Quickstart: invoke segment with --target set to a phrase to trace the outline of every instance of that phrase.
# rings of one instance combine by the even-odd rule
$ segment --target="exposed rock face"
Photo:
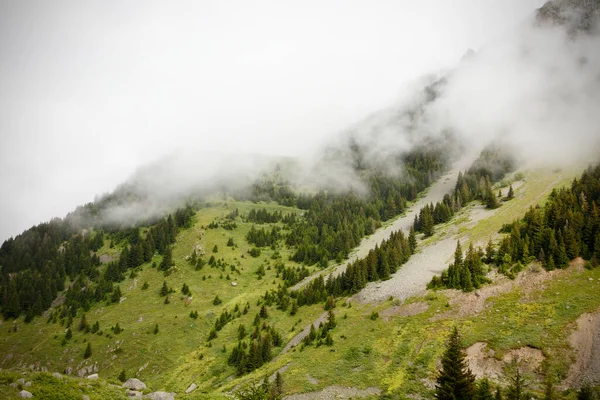
[[[153,400],[175,400],[174,395],[171,393],[159,391],[157,391],[144,396],[144,398],[145,398]]]
[[[147,387],[144,382],[136,378],[130,378],[121,386],[123,387],[132,390],[138,391],[146,389]]]
[[[25,390],[23,390],[19,392],[18,396],[21,398],[31,398],[33,397],[32,393],[29,392]]]
[[[537,12],[536,17],[537,22],[544,25],[566,25],[571,33],[575,33],[579,31],[590,31],[597,28],[600,17],[600,3],[596,0],[550,0],[543,5]]]

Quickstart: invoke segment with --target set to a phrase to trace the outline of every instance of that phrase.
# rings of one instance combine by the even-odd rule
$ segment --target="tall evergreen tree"
[[[474,398],[476,389],[474,376],[468,367],[465,358],[465,353],[462,347],[458,329],[454,327],[447,344],[446,350],[442,358],[442,368],[437,379],[435,398],[439,400],[471,400]]]
[[[489,381],[486,377],[478,383],[477,387],[477,391],[475,396],[475,400],[492,400],[495,398],[494,397],[491,390],[491,386]]]

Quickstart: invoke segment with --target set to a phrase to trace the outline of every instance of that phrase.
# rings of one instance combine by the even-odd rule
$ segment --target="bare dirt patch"
[[[503,362],[494,357],[494,351],[487,347],[487,343],[483,342],[477,342],[466,349],[466,359],[471,370],[475,376],[479,379],[487,377],[488,378],[497,381],[502,375]]]
[[[380,312],[382,319],[386,322],[393,316],[407,317],[417,315],[424,312],[428,309],[429,305],[424,302],[417,302],[409,304],[396,306],[391,307]]]
[[[566,382],[569,386],[580,387],[587,384],[592,385],[596,385],[600,384],[600,310],[594,313],[586,313],[581,315],[577,320],[577,328],[572,334],[569,340],[570,345],[575,351],[576,358],[575,363],[571,365]]]
[[[362,398],[372,396],[378,396],[381,394],[381,390],[375,387],[371,387],[364,389],[360,389],[348,387],[336,386],[330,386],[318,391],[291,395],[283,397],[286,400],[339,400],[355,398]]]
[[[116,260],[114,259],[116,258],[106,253],[99,255],[100,262],[103,264]]]
[[[533,264],[517,275],[516,280],[511,280],[502,275],[492,272],[488,276],[494,283],[484,286],[478,290],[470,293],[466,293],[456,290],[443,290],[449,299],[449,303],[452,308],[450,311],[436,315],[431,318],[432,321],[448,318],[460,318],[468,316],[476,315],[482,311],[487,307],[486,302],[489,298],[507,293],[517,287],[521,290],[522,296],[524,300],[534,292],[544,289],[545,282],[583,269],[584,260],[579,258],[572,261],[567,269],[547,272],[537,264]]]
[[[473,373],[478,379],[487,378],[496,382],[502,379],[503,373],[503,368],[514,361],[518,364],[520,369],[524,372],[531,373],[539,373],[542,363],[545,358],[541,350],[529,347],[524,347],[511,350],[505,353],[501,360],[495,357],[495,352],[487,346],[486,342],[478,342],[466,349],[466,357],[469,367]]]

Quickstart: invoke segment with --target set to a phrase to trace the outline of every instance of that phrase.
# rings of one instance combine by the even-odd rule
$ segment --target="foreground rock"
[[[157,391],[144,396],[144,398],[150,399],[153,400],[175,400],[173,394],[167,392]]]
[[[130,378],[124,383],[123,383],[122,387],[132,390],[136,391],[140,391],[146,389],[147,387],[144,382],[136,378]]]
[[[197,387],[198,386],[194,383],[193,383],[186,389],[185,393],[188,394],[195,390]]]
[[[19,392],[18,396],[21,398],[31,398],[33,397],[32,393],[29,392],[25,390],[23,390]]]

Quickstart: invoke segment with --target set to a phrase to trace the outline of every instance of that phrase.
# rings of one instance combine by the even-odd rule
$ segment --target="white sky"
[[[249,152],[296,155],[308,150],[325,136],[342,129],[396,99],[403,84],[422,75],[455,66],[463,54],[512,29],[543,4],[544,0],[278,1],[22,1],[0,0],[0,241],[38,223],[64,214],[124,181],[137,167],[181,147],[201,151]]]

